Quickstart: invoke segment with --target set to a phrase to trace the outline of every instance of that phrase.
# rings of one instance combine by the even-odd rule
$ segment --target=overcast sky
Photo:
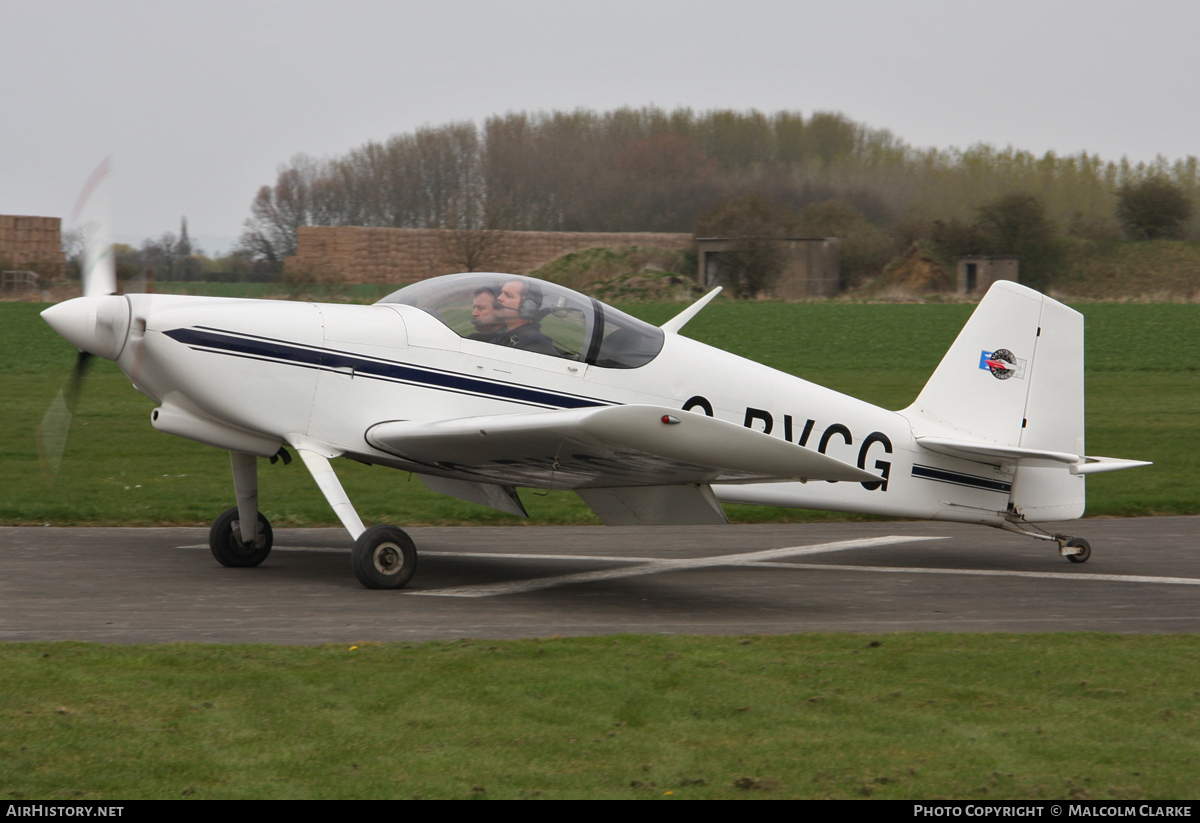
[[[378,2],[122,0],[79,2],[0,0],[0,214],[68,215],[85,180],[106,154],[115,162],[113,235],[123,239],[177,231],[181,214],[211,250],[235,239],[257,187],[274,181],[277,166],[299,152],[326,156],[426,124],[482,119],[505,111],[633,106],[838,111],[918,146],[963,147],[978,142],[1065,154],[1086,150],[1108,159],[1199,156],[1200,4],[1191,0],[946,2],[804,2],[800,0],[611,0]]]

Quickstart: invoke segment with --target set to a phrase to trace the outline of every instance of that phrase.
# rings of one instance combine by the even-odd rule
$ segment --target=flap
[[[818,452],[706,415],[647,405],[625,405],[429,421],[394,421],[378,423],[366,432],[366,440],[378,449],[438,470],[506,484],[566,489],[628,486],[816,480],[875,482],[879,476]]]
[[[708,485],[683,484],[679,485],[579,489],[577,493],[607,526],[657,526],[718,525],[727,524],[728,520],[720,503]]]
[[[521,517],[529,517],[519,497],[511,486],[488,483],[466,481],[428,475],[418,474],[418,476],[431,491],[455,497],[465,501],[488,507]]]

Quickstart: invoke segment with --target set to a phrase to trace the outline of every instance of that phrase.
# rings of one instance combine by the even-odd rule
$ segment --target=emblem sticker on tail
[[[1017,359],[1013,353],[1007,349],[1000,348],[993,351],[982,351],[978,368],[990,371],[993,376],[1001,380],[1006,380],[1015,377],[1019,379],[1024,379],[1027,360]]]

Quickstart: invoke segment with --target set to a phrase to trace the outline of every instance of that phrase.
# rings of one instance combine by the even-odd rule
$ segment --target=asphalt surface
[[[1079,565],[1058,556],[1057,545],[978,526],[908,522],[665,528],[540,527],[409,529],[422,557],[410,587],[399,591],[369,591],[359,586],[350,569],[350,539],[341,529],[280,529],[275,532],[275,550],[260,568],[231,570],[217,564],[208,550],[206,528],[0,528],[0,641],[73,639],[123,643],[184,641],[296,643],[564,636],[618,633],[745,634],[749,633],[939,631],[993,632],[1092,631],[1135,633],[1200,631],[1200,517],[1079,520],[1056,528],[1089,539],[1093,558]]]

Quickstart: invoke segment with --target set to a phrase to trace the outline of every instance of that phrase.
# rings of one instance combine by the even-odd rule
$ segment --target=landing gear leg
[[[327,500],[355,542],[352,554],[352,567],[356,577],[365,587],[373,589],[388,589],[401,588],[408,583],[416,569],[417,553],[414,544],[405,532],[394,526],[378,525],[366,530],[325,456],[311,450],[297,447],[297,451]]]
[[[218,562],[227,567],[251,567],[260,565],[270,553],[274,537],[269,522],[257,509],[257,458],[253,455],[230,451],[236,496],[238,505],[222,513],[214,522],[210,530],[210,549]]]

